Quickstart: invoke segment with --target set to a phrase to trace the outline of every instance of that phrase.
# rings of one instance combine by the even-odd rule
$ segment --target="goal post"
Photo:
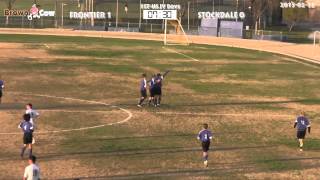
[[[177,19],[172,20],[166,19],[165,18],[164,31],[164,45],[189,45],[190,43],[189,39],[182,26],[180,21]]]
[[[314,38],[313,36],[314,40],[314,47],[316,47],[318,43],[318,46],[320,46],[320,31],[315,31],[314,34]],[[317,43],[317,38],[319,40]]]

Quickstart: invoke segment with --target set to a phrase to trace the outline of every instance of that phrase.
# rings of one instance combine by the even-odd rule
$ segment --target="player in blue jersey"
[[[29,151],[29,157],[32,156],[32,149],[33,131],[33,126],[31,122],[30,121],[30,114],[24,114],[23,117],[24,120],[20,123],[19,128],[21,128],[24,134],[23,137],[23,146],[21,152],[21,158],[23,158],[24,153],[27,147],[28,147]]]
[[[303,141],[305,137],[307,128],[310,135],[311,131],[311,127],[310,122],[305,116],[305,112],[302,111],[298,117],[297,118],[294,124],[294,128],[297,128],[297,138],[299,142],[300,151],[303,151]]]
[[[149,82],[149,94],[150,94],[148,103],[149,107],[153,101],[154,104],[154,98],[155,94],[154,90],[155,90],[154,88],[156,75],[154,74]]]
[[[159,73],[158,73],[155,79],[154,91],[155,91],[154,103],[155,107],[160,106],[162,95],[162,81],[164,77]]]
[[[203,124],[203,128],[199,133],[197,139],[201,141],[202,151],[203,149],[203,155],[204,163],[205,167],[208,167],[208,152],[210,147],[210,143],[212,139],[213,138],[212,133],[209,129],[208,131],[208,124],[204,123],[206,124]]]
[[[147,87],[146,74],[144,74],[146,73],[142,74],[142,78],[140,82],[140,94],[141,94],[139,102],[137,106],[139,107],[143,107],[142,106],[143,101],[147,98]]]
[[[0,79],[0,105],[2,102],[2,98],[4,86],[4,81]],[[1,79],[1,75],[0,77]]]

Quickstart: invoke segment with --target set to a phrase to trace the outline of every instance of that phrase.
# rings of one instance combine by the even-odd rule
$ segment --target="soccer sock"
[[[21,153],[20,155],[23,156],[26,149],[25,145],[23,148],[22,146]]]
[[[140,105],[143,103],[144,99],[145,98],[141,98],[139,102],[139,106]]]
[[[29,157],[33,156],[32,155],[32,149],[33,148],[29,149]]]
[[[204,155],[206,156],[204,158],[206,162],[208,159],[208,155]]]
[[[158,102],[159,106],[161,102],[161,97],[160,95]]]
[[[300,147],[301,149],[303,146],[303,140],[301,139],[299,139]]]

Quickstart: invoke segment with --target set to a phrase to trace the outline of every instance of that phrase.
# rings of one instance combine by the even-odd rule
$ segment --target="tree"
[[[257,33],[257,30],[260,29],[261,23],[261,18],[266,16],[267,15],[271,14],[274,9],[280,6],[280,0],[250,0],[251,6],[251,11],[253,18],[253,19],[255,26],[255,33]]]
[[[7,8],[7,9],[12,10],[13,5],[15,2],[15,0],[6,0]],[[6,16],[6,23],[4,24],[8,25],[9,23],[9,16]]]
[[[287,24],[289,32],[291,32],[295,25],[300,22],[307,19],[308,17],[308,8],[302,8],[297,7],[293,8],[286,8],[283,10],[283,14],[284,22]]]

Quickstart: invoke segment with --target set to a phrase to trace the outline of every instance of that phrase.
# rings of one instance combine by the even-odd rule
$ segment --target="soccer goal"
[[[315,31],[314,34],[314,47],[319,46],[320,46],[320,31]],[[317,43],[317,38],[319,40]]]
[[[164,45],[189,45],[190,43],[190,42],[179,20],[170,20],[166,19],[164,22]]]

